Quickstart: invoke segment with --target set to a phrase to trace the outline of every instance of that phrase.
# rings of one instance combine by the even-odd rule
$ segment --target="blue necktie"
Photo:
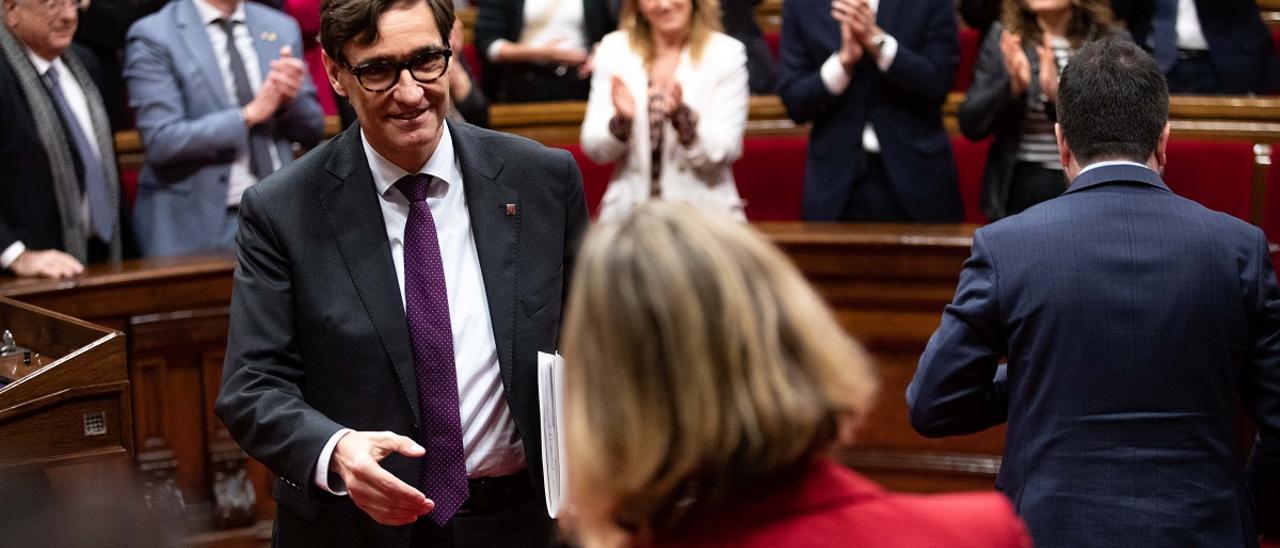
[[[104,169],[100,159],[94,152],[76,117],[70,108],[60,88],[59,77],[56,67],[50,66],[44,76],[44,82],[63,122],[67,127],[72,140],[73,151],[79,157],[83,170],[83,186],[88,198],[90,225],[93,234],[104,242],[110,242],[113,234],[115,218],[115,213],[111,205]]]
[[[1173,67],[1177,60],[1177,34],[1178,0],[1156,0],[1151,26],[1150,37],[1153,55],[1164,73],[1168,73]]]
[[[404,263],[406,314],[415,364],[421,416],[421,445],[427,450],[419,474],[419,482],[424,494],[437,505],[427,518],[442,526],[462,507],[469,495],[460,419],[459,397],[448,298],[436,226],[426,200],[433,177],[422,173],[403,177],[395,185],[411,204],[404,235]]]
[[[248,104],[254,97],[243,60],[235,44],[234,28],[236,21],[218,18],[217,22],[227,35],[227,52],[237,103],[241,106]],[[251,173],[261,181],[273,172],[274,168],[268,148],[273,145],[264,123],[250,129],[249,148]]]

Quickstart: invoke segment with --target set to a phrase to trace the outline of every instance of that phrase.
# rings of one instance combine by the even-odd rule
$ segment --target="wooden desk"
[[[247,460],[211,411],[219,387],[226,339],[233,265],[230,257],[188,257],[133,261],[113,266],[95,265],[81,278],[67,281],[0,279],[0,294],[121,331],[127,335],[127,355],[133,414],[133,437],[138,475],[150,500],[183,520],[190,531],[225,530],[210,537],[192,537],[197,544],[204,539],[216,544],[259,541],[264,532],[257,524],[272,517],[275,508],[269,496],[270,475],[261,465]],[[219,501],[214,498],[215,486],[232,497]],[[253,488],[247,490],[243,478],[248,476]]]

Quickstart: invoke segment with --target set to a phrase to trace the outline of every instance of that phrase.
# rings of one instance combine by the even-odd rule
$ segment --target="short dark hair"
[[[1169,95],[1166,80],[1160,68],[1151,55],[1127,40],[1114,37],[1109,37],[1087,43],[1073,56],[1061,75],[1056,110],[1063,137],[1069,149],[1082,166],[1105,159],[1125,159],[1145,163],[1155,150],[1169,114]]]
[[[349,42],[354,40],[356,44],[367,45],[378,40],[378,20],[385,12],[398,7],[407,7],[423,1],[429,6],[432,12],[443,42],[447,46],[456,15],[454,9],[452,0],[323,0],[321,4],[321,23],[320,42],[328,56],[344,64],[348,63],[342,48]]]

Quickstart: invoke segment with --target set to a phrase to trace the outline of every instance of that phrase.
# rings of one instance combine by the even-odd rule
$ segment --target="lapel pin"
[[[515,216],[517,212],[517,205],[513,203],[506,203],[505,206],[505,216]]]
[[[275,42],[278,36],[275,32],[265,31],[260,34],[260,39],[267,42]]]

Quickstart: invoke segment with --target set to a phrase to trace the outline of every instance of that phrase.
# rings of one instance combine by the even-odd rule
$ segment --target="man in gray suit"
[[[302,51],[300,32],[294,19],[271,8],[241,0],[174,0],[157,12],[132,25],[127,37],[125,76],[138,127],[145,149],[145,164],[139,178],[134,215],[138,240],[145,257],[230,250],[235,239],[237,211],[243,191],[294,159],[293,142],[311,148],[323,137],[324,117],[304,63],[293,55]]]
[[[523,139],[445,120],[449,107],[447,70],[455,70],[447,36],[455,17],[449,0],[326,0],[322,7],[321,39],[331,85],[353,105],[360,123],[243,194],[227,356],[216,411],[244,450],[277,473],[275,543],[287,546],[539,546],[551,541],[550,521],[543,504],[535,354],[556,350],[564,288],[587,217],[579,171],[570,154]]]

